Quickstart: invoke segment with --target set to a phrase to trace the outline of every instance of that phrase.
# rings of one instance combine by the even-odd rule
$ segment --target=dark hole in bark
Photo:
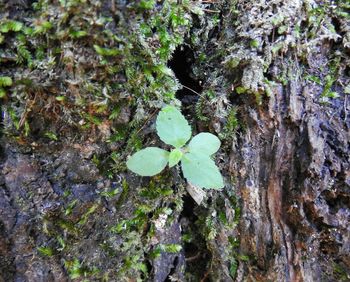
[[[146,259],[144,262],[146,266],[147,270],[147,273],[152,273],[152,268],[153,268],[151,263],[150,260]],[[147,254],[144,255],[147,256]]]
[[[193,222],[198,219],[196,215],[195,216],[194,211],[195,205],[196,205],[194,201],[191,197],[192,196],[187,195],[183,197],[184,205],[184,209],[182,210],[181,217],[184,217],[192,221]]]
[[[177,266],[179,262],[179,258],[177,256],[174,260],[173,265],[170,271],[168,276],[165,281],[166,282],[170,282],[174,280],[171,280],[171,276],[175,274]]]
[[[320,245],[320,250],[325,254],[329,255],[333,255],[339,252],[339,247],[337,243],[332,239],[327,238],[323,240],[321,240]]]
[[[195,276],[202,277],[203,273],[206,273],[207,269],[207,262],[209,262],[211,256],[209,252],[206,247],[206,241],[201,232],[196,224],[199,218],[196,214],[197,205],[192,198],[188,195],[183,197],[184,203],[184,207],[180,217],[180,221],[183,232],[183,234],[190,233],[193,241],[184,243],[183,247],[184,249],[184,254],[186,261],[186,272],[194,274]]]
[[[334,17],[332,19],[332,23],[337,34],[339,34],[343,36],[345,34],[342,30],[341,27],[341,23],[338,18]]]
[[[326,190],[321,193],[328,205],[331,213],[334,214],[336,214],[340,209],[345,208],[350,208],[350,197],[344,193],[342,194],[335,193],[329,190]]]
[[[202,88],[200,79],[196,78],[193,73],[192,68],[194,61],[194,54],[192,50],[186,45],[182,45],[176,49],[171,60],[169,61],[168,66],[174,71],[175,75],[179,81],[183,86],[183,88],[177,91],[176,96],[182,103],[185,109],[188,105],[189,106],[198,101],[199,96],[196,92],[201,94]]]
[[[208,270],[208,266],[210,261],[211,261],[211,256],[209,252],[203,247],[199,249],[193,244],[192,244],[187,245],[186,243],[185,248],[185,253],[187,253],[188,257],[186,257],[186,272],[189,273],[193,274],[197,277],[203,277]]]
[[[346,66],[344,71],[347,76],[350,76],[350,66]]]
[[[186,256],[187,260],[189,261],[193,261],[198,258],[199,259],[198,253],[199,251],[198,247],[195,244],[191,243],[185,243],[184,245],[184,249]]]

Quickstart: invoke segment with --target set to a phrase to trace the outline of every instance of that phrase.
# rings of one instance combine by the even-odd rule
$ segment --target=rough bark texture
[[[210,1],[49,1],[0,1],[0,94],[1,99],[0,206],[0,281],[193,281],[350,281],[350,240],[349,105],[350,81],[349,58],[350,36],[349,17],[350,5],[348,1]],[[130,154],[147,145],[163,146],[155,134],[154,123],[157,111],[166,103],[178,105],[189,120],[194,132],[209,131],[219,136],[223,144],[215,159],[225,179],[225,188],[221,191],[206,191],[206,198],[199,207],[187,193],[185,181],[176,167],[152,178],[138,177],[125,169],[125,161]],[[3,77],[12,77],[12,83],[3,83]]]
[[[349,218],[348,169],[348,130],[344,122],[344,108],[331,107],[327,108],[315,103],[312,93],[316,91],[311,87],[301,87],[300,77],[295,73],[294,80],[286,90],[281,87],[275,89],[273,97],[264,110],[251,111],[246,120],[249,126],[232,155],[232,171],[237,171],[238,185],[242,201],[242,218],[240,224],[241,252],[256,256],[254,263],[248,263],[248,272],[241,265],[242,279],[248,274],[248,279],[260,279],[264,281],[299,281],[338,280],[331,275],[334,271],[335,264],[339,264],[347,270],[349,266],[349,255],[348,251],[349,241],[348,222]],[[295,64],[291,69],[298,70]]]

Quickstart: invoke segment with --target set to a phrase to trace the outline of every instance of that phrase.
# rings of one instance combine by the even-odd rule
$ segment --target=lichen
[[[252,111],[251,96],[257,109],[275,95],[275,86],[288,87],[293,75],[288,69],[293,64],[290,53],[313,68],[314,72],[305,73],[307,83],[319,83],[320,90],[314,99],[347,89],[350,82],[339,75],[349,63],[349,59],[342,51],[340,57],[334,50],[348,50],[350,39],[348,6],[345,2],[335,6],[327,2],[293,0],[257,1],[236,0],[224,1],[94,1],[75,0],[59,1],[39,0],[20,13],[5,13],[5,4],[0,4],[0,45],[1,53],[0,96],[5,134],[19,146],[24,144],[49,155],[55,148],[64,155],[66,148],[75,147],[79,153],[75,156],[50,159],[54,173],[50,178],[50,183],[65,183],[59,198],[60,207],[53,212],[43,212],[40,219],[42,234],[36,247],[38,254],[65,262],[65,271],[73,278],[85,278],[123,281],[133,279],[145,280],[150,277],[149,264],[165,253],[189,255],[186,244],[191,246],[205,258],[198,263],[196,252],[187,262],[186,277],[197,281],[210,275],[216,281],[234,278],[239,264],[247,260],[244,254],[239,253],[239,234],[235,234],[240,212],[239,201],[234,197],[235,179],[227,173],[227,188],[220,192],[209,192],[202,206],[196,207],[184,201],[185,183],[176,169],[166,171],[160,176],[150,179],[133,178],[125,172],[125,161],[128,155],[148,144],[158,143],[153,128],[154,116],[165,103],[181,104],[177,92],[182,86],[169,64],[175,51],[183,46],[191,50],[194,60],[189,73],[201,82],[202,93],[191,93],[196,97],[185,110],[190,118],[194,131],[208,130],[219,135],[224,146],[218,158],[222,171],[230,171],[228,153],[238,132],[244,131],[243,117]],[[332,42],[336,47],[331,52],[331,61],[321,65],[309,59],[310,50],[321,47],[324,42]],[[158,234],[179,221],[183,229],[182,240],[172,243],[160,240]],[[89,168],[74,171],[76,158]],[[26,198],[17,197],[14,202],[20,207],[26,207]],[[68,170],[61,162],[75,163]],[[333,15],[337,15],[339,23],[332,22]]]

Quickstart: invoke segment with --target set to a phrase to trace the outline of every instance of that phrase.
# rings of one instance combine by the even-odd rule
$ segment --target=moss
[[[53,249],[49,247],[46,247],[42,246],[44,247],[39,247],[38,249],[39,253],[45,256],[48,256],[49,257],[53,255],[54,253]]]
[[[344,266],[343,266],[338,263],[333,263],[333,270],[336,278],[340,280],[338,281],[347,281],[350,277],[349,273],[347,273],[347,272]]]
[[[5,76],[1,77],[0,75],[0,98],[4,98],[6,95],[5,87],[9,87],[12,86],[13,82],[11,77]]]
[[[129,185],[126,180],[127,179],[123,179],[122,182],[122,192],[116,204],[117,207],[121,207],[119,206],[122,205],[125,201],[129,193]]]
[[[73,260],[67,261],[66,260],[64,264],[67,271],[69,275],[70,279],[75,280],[73,279],[84,278],[88,278],[86,277],[92,278],[98,274],[99,272],[100,271],[96,268],[91,269],[85,266],[76,258]]]
[[[84,203],[74,198],[68,187],[62,201],[64,206],[55,217],[44,216],[42,230],[47,239],[38,248],[51,248],[53,255],[66,260],[66,269],[72,278],[147,280],[149,274],[146,265],[156,256],[164,252],[180,252],[180,245],[154,244],[152,239],[156,233],[155,221],[164,215],[166,226],[177,220],[184,208],[184,185],[176,170],[169,170],[160,176],[149,179],[125,177],[125,158],[132,152],[144,147],[143,143],[158,142],[150,132],[156,111],[166,103],[176,103],[176,91],[181,87],[168,64],[176,48],[184,44],[194,51],[193,74],[203,81],[203,93],[189,113],[193,118],[193,124],[199,130],[205,127],[218,134],[225,144],[224,155],[238,131],[243,128],[240,118],[243,107],[233,106],[251,102],[246,96],[251,95],[256,98],[256,106],[263,104],[274,92],[275,83],[287,86],[292,77],[284,71],[290,62],[282,60],[278,73],[271,72],[273,59],[290,52],[307,62],[309,47],[320,45],[319,37],[337,43],[339,30],[331,22],[333,11],[345,20],[348,7],[342,4],[334,10],[328,3],[311,8],[298,2],[278,1],[273,6],[247,1],[209,1],[202,3],[191,1],[130,1],[122,7],[105,7],[98,1],[52,1],[40,0],[35,3],[28,17],[19,22],[16,18],[6,18],[0,22],[0,42],[2,70],[0,81],[0,96],[6,97],[3,106],[6,134],[17,137],[19,141],[43,138],[43,142],[70,144],[86,140],[108,147],[103,153],[97,152],[91,160],[104,175],[117,182],[116,175],[120,176],[120,183],[103,187],[94,202]],[[248,259],[238,252],[239,242],[235,229],[240,217],[240,207],[237,199],[227,191],[208,193],[211,200],[192,210],[190,227],[184,227],[183,242],[193,244],[206,255],[205,267],[235,276],[238,264]],[[345,59],[341,58],[325,68],[328,75],[308,73],[311,82],[324,82],[324,96],[329,96],[337,87],[338,72]],[[89,254],[81,239],[88,232],[97,241],[84,243],[94,246],[95,254]],[[344,48],[350,44],[345,35],[337,48]],[[229,234],[229,238],[218,245],[218,234]],[[204,273],[191,272],[191,265],[186,274],[199,276]],[[218,11],[226,17],[219,17],[214,11]],[[213,281],[222,281],[221,277],[214,277]],[[89,225],[96,226],[95,230],[87,229]],[[100,258],[105,256],[109,258],[107,262]],[[36,126],[39,119],[42,126]],[[108,265],[101,266],[102,261]]]
[[[123,209],[126,205],[130,205],[129,207],[132,212],[124,215],[114,225],[109,227],[110,232],[122,240],[117,246],[111,247],[111,244],[105,242],[102,247],[111,256],[115,256],[123,259],[122,263],[116,270],[116,277],[121,280],[132,277],[135,279],[146,279],[149,275],[146,265],[148,261],[154,259],[154,255],[156,248],[158,253],[179,251],[178,246],[174,245],[161,245],[153,249],[151,241],[155,234],[154,221],[162,215],[166,214],[168,218],[168,224],[171,224],[171,218],[182,209],[176,209],[178,205],[177,201],[181,200],[181,194],[174,193],[174,190],[169,187],[169,176],[165,174],[164,176],[152,179],[147,186],[141,188],[137,191],[132,191],[128,190],[128,184],[125,180],[122,183],[124,191],[128,191],[128,196],[121,200],[122,194],[117,202],[120,204],[119,209]]]
[[[22,113],[26,103],[31,103],[33,108],[49,105],[52,96],[60,103],[54,106],[61,114],[60,123],[64,122],[75,130],[80,127],[87,134],[106,121],[114,119],[119,105],[143,108],[160,108],[164,102],[168,103],[175,98],[175,93],[179,86],[173,74],[165,65],[176,47],[183,43],[192,21],[191,11],[196,7],[194,3],[184,1],[180,5],[173,1],[166,1],[160,5],[147,1],[130,4],[129,9],[133,10],[133,17],[126,22],[123,18],[129,16],[129,10],[118,14],[120,21],[115,21],[117,15],[101,7],[97,2],[91,5],[84,1],[61,1],[57,2],[37,1],[33,6],[32,18],[27,18],[24,23],[9,19],[5,19],[0,22],[0,33],[4,40],[1,49],[6,52],[16,54],[17,66],[11,72],[25,75],[16,75],[15,80],[27,79],[36,82],[40,80],[46,81],[42,88],[46,95],[31,96],[31,92],[38,92],[32,88],[37,84],[25,87],[24,92],[25,97],[21,97],[15,93],[23,93],[23,87],[16,84],[5,108],[6,112],[14,104],[19,104]],[[40,113],[48,122],[42,133],[51,131],[57,122],[48,112]],[[54,77],[59,77],[64,70],[69,76],[58,86]],[[22,126],[10,128],[13,134],[22,134],[26,129]],[[54,74],[51,78],[41,77],[39,70],[43,75],[47,70]],[[26,114],[27,128],[31,128],[31,113]],[[132,125],[143,119],[145,115],[136,115]],[[61,136],[60,140],[64,142],[65,136]],[[27,129],[26,135],[31,136]],[[26,68],[29,72],[20,70]]]

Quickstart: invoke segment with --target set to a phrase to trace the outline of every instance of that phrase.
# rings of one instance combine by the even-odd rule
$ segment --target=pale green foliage
[[[192,152],[194,151],[201,152],[207,155],[211,155],[215,153],[220,147],[221,143],[219,139],[214,135],[206,132],[198,134],[194,137],[193,137],[188,146],[189,151]]]
[[[169,161],[169,167],[173,167],[181,161],[181,165],[185,178],[192,184],[200,188],[219,189],[224,187],[223,179],[218,168],[210,157],[220,148],[220,140],[214,135],[210,133],[201,133],[197,135],[192,139],[187,147],[183,147],[191,136],[191,129],[187,121],[181,113],[175,107],[167,106],[162,109],[157,118],[156,126],[158,135],[162,141],[175,147],[170,153],[159,148],[153,147],[148,147],[135,153],[127,162],[127,167],[132,171],[142,176],[152,176],[162,171]]]
[[[41,252],[39,253],[45,256],[52,256],[54,253],[52,248],[46,247],[38,247],[38,251]]]
[[[23,26],[24,25],[20,22],[9,20],[8,20],[1,23],[0,24],[0,33],[6,33],[10,31],[17,32],[21,30]]]
[[[175,149],[170,152],[169,159],[169,167],[172,167],[176,165],[181,159],[183,155],[182,151],[181,150],[176,148],[177,149]]]
[[[218,168],[210,157],[210,156],[205,154],[198,151],[188,152],[190,153],[185,154],[181,161],[181,165],[183,173],[186,179],[194,185],[202,188],[209,188],[218,189],[224,186],[222,177]]]
[[[141,150],[136,153],[127,161],[127,165],[129,169],[138,174],[142,176],[152,176],[159,173],[164,169],[168,161],[169,156],[169,152],[159,148],[155,147],[148,147],[142,150]]]
[[[0,98],[2,98],[6,96],[6,93],[4,89],[2,88],[0,88]]]
[[[3,76],[2,78],[0,75],[0,98],[2,98],[6,96],[6,93],[3,87],[8,87],[12,86],[13,82],[11,78],[12,77]]]
[[[13,82],[12,81],[11,77],[3,76],[5,77],[0,77],[0,87],[6,87],[11,86]]]
[[[175,107],[169,106],[165,106],[159,114],[157,118],[156,125],[157,133],[161,140],[165,143],[173,146],[179,148],[186,144],[186,142],[190,139],[191,135],[191,129],[187,121],[181,113]]]

